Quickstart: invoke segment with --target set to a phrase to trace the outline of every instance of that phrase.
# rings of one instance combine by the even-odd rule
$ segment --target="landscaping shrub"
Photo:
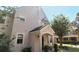
[[[57,52],[58,50],[58,45],[56,44],[54,44],[54,52]]]
[[[49,50],[52,51],[52,46],[49,46]]]
[[[43,48],[44,52],[48,52],[50,48],[48,45],[45,45]]]
[[[22,52],[32,52],[31,49],[31,47],[26,47],[22,49]]]
[[[0,46],[0,52],[9,52],[9,47],[4,46]]]
[[[9,44],[13,41],[10,39],[10,36],[4,33],[2,34],[0,34],[0,52],[10,52],[10,46],[11,48],[13,44]]]

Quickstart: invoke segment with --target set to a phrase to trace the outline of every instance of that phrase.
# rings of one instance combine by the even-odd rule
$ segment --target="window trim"
[[[17,16],[16,18],[17,20],[22,22],[26,22],[26,18],[22,16]],[[20,20],[23,19],[25,20]]]
[[[3,24],[5,25],[7,20],[7,16],[4,16],[5,21],[3,22],[5,23],[0,23],[0,25],[4,25]]]
[[[23,36],[23,40],[21,44],[24,44],[24,33],[17,33],[16,36],[16,44],[19,44],[17,43],[18,35],[18,34],[22,34]]]

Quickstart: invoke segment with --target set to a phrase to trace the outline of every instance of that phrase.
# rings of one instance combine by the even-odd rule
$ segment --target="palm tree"
[[[60,45],[62,48],[63,37],[68,31],[69,26],[69,22],[68,18],[62,15],[58,15],[57,17],[56,15],[51,23],[52,28],[59,37],[60,41]]]

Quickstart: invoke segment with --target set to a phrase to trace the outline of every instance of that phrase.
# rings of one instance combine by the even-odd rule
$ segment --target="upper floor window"
[[[16,18],[22,21],[25,21],[25,18],[20,16],[21,17],[18,17]]]
[[[18,34],[17,40],[17,44],[22,44],[23,42],[23,34]]]
[[[5,23],[5,18],[1,16],[0,17],[0,23],[3,24]]]

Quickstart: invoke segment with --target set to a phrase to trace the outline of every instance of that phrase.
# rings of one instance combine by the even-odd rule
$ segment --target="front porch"
[[[32,47],[32,51],[35,52],[42,52],[43,50],[43,48],[45,45],[52,46],[53,49],[53,46],[56,42],[56,40],[54,40],[54,32],[51,27],[47,26],[44,27],[39,30],[36,30],[32,32],[30,32],[30,46]]]
[[[53,43],[54,45],[53,41],[54,37],[53,39],[52,35],[45,33],[47,34],[43,34],[42,37],[42,51],[44,51],[44,47],[47,46],[54,48],[53,47]]]

